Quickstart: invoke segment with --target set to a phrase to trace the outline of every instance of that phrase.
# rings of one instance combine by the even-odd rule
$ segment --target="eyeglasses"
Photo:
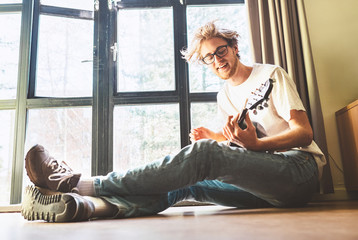
[[[213,54],[209,54],[200,60],[204,63],[208,65],[213,63],[215,60],[215,54],[218,57],[222,58],[223,57],[228,53],[228,45],[222,45],[224,46],[219,46]]]

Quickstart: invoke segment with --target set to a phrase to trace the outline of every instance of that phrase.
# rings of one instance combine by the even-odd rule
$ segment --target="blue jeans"
[[[94,183],[96,195],[117,206],[119,211],[116,217],[132,217],[156,214],[183,200],[192,200],[242,208],[277,207],[303,207],[317,190],[318,184],[318,172],[316,162],[310,153],[293,150],[277,153],[256,152],[237,147],[233,147],[211,140],[201,140],[183,148],[178,154],[171,156],[169,155],[159,160],[141,167],[129,170],[123,173],[113,171],[104,177],[96,177]]]

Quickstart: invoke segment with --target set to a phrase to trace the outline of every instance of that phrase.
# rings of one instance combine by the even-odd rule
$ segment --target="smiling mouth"
[[[228,63],[227,63],[223,65],[222,65],[217,68],[217,70],[219,70],[228,66]]]

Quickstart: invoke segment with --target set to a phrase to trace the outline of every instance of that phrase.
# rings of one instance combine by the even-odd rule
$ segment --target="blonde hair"
[[[200,55],[201,47],[202,43],[207,40],[214,38],[222,38],[227,42],[229,47],[237,46],[239,34],[235,31],[217,27],[215,24],[216,21],[211,21],[196,30],[194,37],[190,45],[190,48],[181,50],[181,53],[184,59],[189,62],[199,62],[202,58],[201,53]]]

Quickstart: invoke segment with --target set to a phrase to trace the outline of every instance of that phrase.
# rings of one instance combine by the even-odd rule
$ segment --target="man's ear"
[[[235,45],[231,48],[233,48],[234,54],[235,55],[240,59],[240,57],[238,47],[239,46]]]
[[[239,54],[238,53],[238,47],[239,46],[235,45],[233,47],[235,55]]]

